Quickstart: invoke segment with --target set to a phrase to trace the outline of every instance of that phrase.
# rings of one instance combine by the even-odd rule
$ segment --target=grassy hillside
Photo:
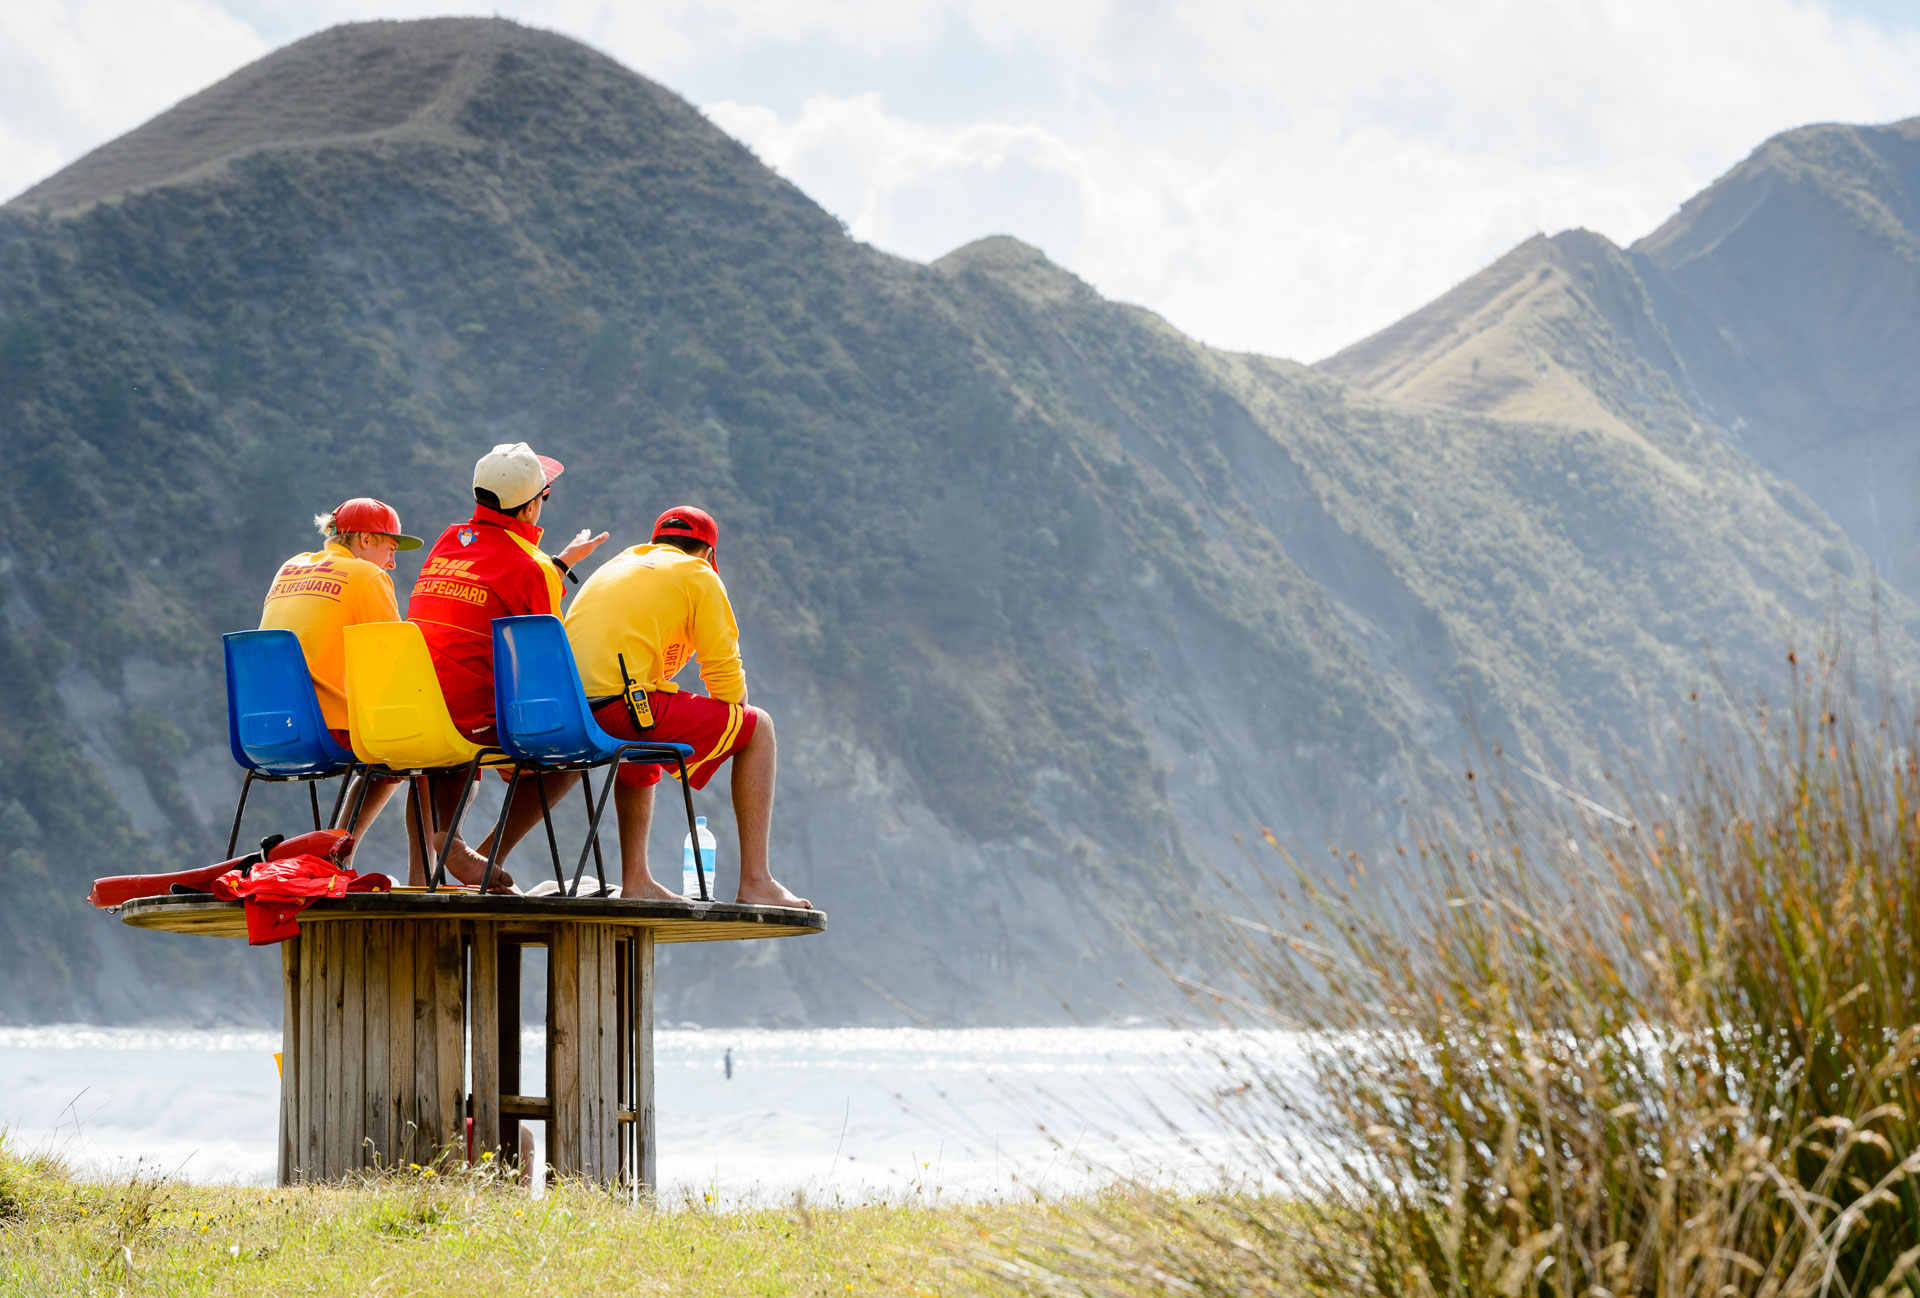
[[[775,866],[835,916],[829,940],[693,955],[668,969],[663,1014],[795,1022],[894,1016],[875,985],[939,1022],[1030,1017],[1113,1002],[1121,922],[1150,923],[1205,858],[1232,861],[1235,835],[1268,823],[1293,838],[1381,841],[1399,826],[1402,798],[1443,789],[1464,748],[1469,700],[1489,733],[1550,764],[1639,733],[1645,701],[1677,700],[1704,678],[1710,642],[1741,681],[1765,680],[1794,619],[1820,616],[1850,549],[1820,514],[1702,431],[1677,396],[1591,397],[1571,423],[1538,404],[1449,413],[1416,386],[1389,400],[1293,364],[1208,352],[1141,310],[1112,303],[1014,240],[989,239],[922,267],[868,249],[678,98],[576,43],[495,20],[339,27],[270,56],[0,208],[0,441],[23,481],[0,525],[6,656],[17,666],[0,773],[11,961],[30,972],[0,992],[0,1015],[147,1013],[214,975],[175,964],[194,943],[126,942],[76,903],[87,876],[132,864],[211,859],[235,784],[222,737],[216,635],[252,623],[274,565],[310,542],[305,517],[355,493],[382,495],[422,532],[465,513],[470,462],[496,440],[526,438],[569,463],[548,520],[558,535],[590,523],[631,544],[661,507],[692,499],[718,514],[755,697],[780,718],[783,764]],[[1557,324],[1567,375],[1639,363],[1586,329],[1578,271],[1564,278]],[[244,1012],[259,964],[194,949],[191,959],[228,962],[198,1012]],[[1869,602],[1863,566],[1836,586],[1843,617],[1864,626]],[[1525,347],[1482,359],[1514,370]]]

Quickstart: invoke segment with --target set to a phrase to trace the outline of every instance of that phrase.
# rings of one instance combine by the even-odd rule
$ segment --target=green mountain
[[[557,535],[591,524],[633,544],[660,508],[685,499],[716,512],[754,695],[778,720],[782,759],[775,870],[833,914],[829,937],[674,954],[662,977],[663,1017],[782,1023],[899,1020],[896,1002],[935,1022],[1035,1020],[1125,1002],[1128,939],[1262,824],[1295,841],[1383,842],[1401,825],[1406,801],[1449,791],[1474,724],[1511,750],[1556,767],[1644,740],[1646,716],[1706,678],[1705,644],[1735,683],[1773,681],[1783,637],[1829,610],[1859,629],[1872,614],[1870,566],[1818,507],[1732,446],[1606,313],[1625,307],[1537,246],[1503,292],[1560,298],[1482,361],[1526,385],[1519,354],[1569,374],[1553,401],[1453,398],[1446,363],[1402,392],[1350,360],[1324,370],[1208,350],[1143,310],[1106,301],[1030,247],[995,237],[923,266],[871,250],[677,97],[578,43],[495,19],[343,26],[283,48],[0,207],[0,442],[19,484],[0,520],[0,678],[10,682],[0,721],[0,1017],[273,1016],[276,963],[210,942],[131,934],[78,902],[91,875],[215,858],[239,783],[225,751],[217,634],[249,625],[279,560],[311,543],[306,518],[351,494],[379,494],[420,532],[465,514],[470,462],[495,441],[525,438],[569,463],[548,519]],[[259,833],[304,814],[291,795],[264,803]],[[1913,662],[1899,598],[1889,652]],[[397,816],[369,847],[398,860]],[[704,799],[729,842],[719,784]]]

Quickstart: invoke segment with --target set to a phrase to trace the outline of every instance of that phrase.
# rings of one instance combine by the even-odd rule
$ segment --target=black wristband
[[[549,556],[551,561],[569,581],[577,585],[579,583],[579,579],[569,566],[558,556]]]

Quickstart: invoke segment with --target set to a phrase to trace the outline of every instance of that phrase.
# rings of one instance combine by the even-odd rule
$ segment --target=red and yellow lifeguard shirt
[[[564,589],[559,571],[539,547],[542,529],[478,504],[470,521],[449,526],[433,545],[411,592],[408,619],[420,626],[434,662],[442,690],[455,725],[468,734],[494,723],[493,620],[499,617],[559,613]]]
[[[327,727],[344,731],[348,726],[344,690],[344,628],[355,623],[400,621],[394,589],[388,573],[372,563],[353,556],[344,545],[330,541],[322,551],[297,554],[282,564],[266,597],[260,628],[293,630],[301,644]]]

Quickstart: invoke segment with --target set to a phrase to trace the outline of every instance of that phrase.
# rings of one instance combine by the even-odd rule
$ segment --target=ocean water
[[[1064,1192],[1130,1175],[1195,1184],[1260,1175],[1264,1158],[1235,1132],[1236,1108],[1259,1090],[1248,1083],[1292,1076],[1296,1051],[1286,1034],[1088,1028],[1011,1029],[659,1030],[655,1038],[660,1181],[665,1196],[712,1196],[722,1202],[773,1202],[802,1192],[816,1198],[920,1195],[970,1200],[1033,1190]],[[275,1173],[278,1032],[54,1026],[0,1029],[0,1127],[14,1147],[50,1149],[90,1173],[120,1176],[136,1170],[205,1181],[270,1183]],[[543,1040],[536,1029],[523,1038],[523,1076],[541,1077]]]

